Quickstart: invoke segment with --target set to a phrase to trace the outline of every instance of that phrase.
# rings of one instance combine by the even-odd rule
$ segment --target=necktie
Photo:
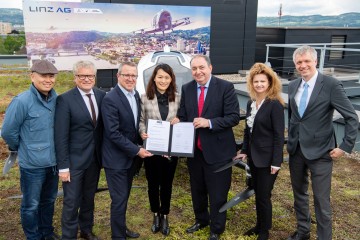
[[[96,126],[96,114],[93,102],[91,96],[91,94],[86,94],[86,95],[89,99],[90,104],[91,112],[92,117],[93,125]]]
[[[204,86],[200,86],[200,90],[201,90],[199,97],[198,104],[198,114],[200,118],[203,109],[204,103],[204,92],[205,88]],[[197,146],[201,151],[202,149],[200,138],[198,134],[197,142]]]
[[[300,99],[299,108],[299,113],[300,117],[302,117],[305,111],[306,107],[306,103],[308,95],[308,88],[309,86],[306,82],[304,85],[304,89],[302,95]]]

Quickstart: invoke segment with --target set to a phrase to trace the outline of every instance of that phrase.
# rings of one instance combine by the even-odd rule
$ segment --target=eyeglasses
[[[87,78],[90,80],[94,80],[95,79],[95,75],[77,75],[75,76],[81,80],[85,80]]]
[[[138,75],[123,74],[122,74],[118,74],[125,78],[128,78],[137,79]]]

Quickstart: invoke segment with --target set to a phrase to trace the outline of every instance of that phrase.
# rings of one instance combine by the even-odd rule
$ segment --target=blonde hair
[[[280,80],[277,75],[271,68],[266,65],[262,63],[256,63],[251,67],[249,76],[247,78],[247,86],[251,99],[254,100],[256,99],[256,92],[254,88],[253,83],[254,76],[260,74],[264,74],[267,78],[269,82],[269,87],[266,94],[266,98],[272,100],[278,100],[284,107],[284,101],[282,97],[281,98],[282,85]]]

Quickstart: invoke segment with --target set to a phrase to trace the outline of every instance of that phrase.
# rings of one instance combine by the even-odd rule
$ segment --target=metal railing
[[[338,46],[356,46],[356,45],[360,46],[360,42],[355,42],[353,43],[312,43],[290,44],[266,44],[266,63],[270,65],[271,65],[269,61],[269,55],[270,47],[277,48],[291,48],[295,49],[301,46],[306,45],[312,46],[315,49],[320,51],[319,62],[319,71],[323,73],[324,70],[326,51],[335,51],[354,52],[359,53],[359,58],[360,56],[360,47],[358,48],[353,48],[335,47]],[[357,61],[358,67],[360,71],[360,63],[358,62]]]

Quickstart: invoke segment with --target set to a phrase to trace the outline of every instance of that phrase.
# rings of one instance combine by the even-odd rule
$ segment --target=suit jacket
[[[210,120],[212,125],[212,129],[208,128],[200,128],[196,130],[196,136],[199,135],[205,160],[208,164],[225,163],[230,161],[236,154],[236,145],[232,128],[238,124],[240,120],[240,115],[239,104],[235,92],[233,84],[212,75],[201,116],[202,117]],[[189,122],[193,122],[194,118],[198,118],[197,82],[194,80],[182,86],[180,108],[178,112],[178,116],[181,121]]]
[[[80,92],[77,87],[76,87],[59,96],[57,100],[55,115],[55,144],[57,164],[59,169],[63,169],[67,168],[79,170],[88,168],[92,161],[95,153],[98,161],[101,163],[101,151],[102,133],[103,129],[101,113],[100,109],[101,103],[106,93],[97,89],[93,89],[96,101],[99,111],[98,118],[95,127],[93,124],[91,115]]]
[[[150,119],[158,120],[162,120],[159,109],[156,94],[152,100],[149,100],[146,95],[147,94],[143,94],[141,97],[141,113],[139,129],[139,133],[141,134],[145,132],[146,132],[146,128],[147,120]],[[177,116],[177,112],[179,108],[180,102],[180,95],[176,93],[175,97],[175,101],[173,102],[169,102],[169,111],[167,116],[166,121],[170,121]]]
[[[284,133],[284,108],[278,100],[272,100],[266,99],[258,111],[255,117],[251,133],[250,128],[247,123],[244,132],[244,138],[242,152],[250,156],[251,159],[256,167],[266,167],[275,166],[279,167],[283,161]],[[251,112],[251,106],[252,100],[249,100],[247,107],[247,112],[246,116],[249,117]]]
[[[133,159],[141,149],[137,144],[141,144],[140,136],[138,132],[138,128],[140,119],[140,97],[138,92],[136,91],[135,97],[137,104],[138,111],[137,124],[135,125],[133,113],[128,100],[117,84],[111,91],[107,93],[103,100],[101,107],[104,125],[104,136],[102,152],[104,154],[102,159],[104,168],[115,169],[128,169],[131,167]]]
[[[313,91],[306,109],[302,118],[298,112],[298,108],[295,101],[295,95],[301,83],[301,79],[295,80],[289,83],[288,93],[289,99],[289,111],[288,142],[287,147],[289,154],[294,154],[299,143],[302,151],[305,157],[310,160],[319,158],[331,150],[336,147],[333,125],[332,123],[334,110],[336,110],[343,116],[345,123],[345,134],[342,142],[339,147],[346,152],[350,152],[354,146],[359,124],[357,115],[351,103],[347,97],[343,88],[342,83],[334,78],[319,73]]]

